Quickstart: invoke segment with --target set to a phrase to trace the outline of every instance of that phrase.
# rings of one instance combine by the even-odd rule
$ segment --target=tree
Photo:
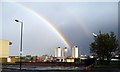
[[[101,31],[100,34],[96,36],[95,35],[94,42],[93,41],[90,45],[90,50],[93,54],[94,52],[100,60],[102,64],[102,62],[106,57],[108,64],[110,62],[113,52],[115,52],[117,50],[118,46],[118,40],[117,40],[115,35],[114,32],[112,32],[109,34],[107,33],[101,34]]]

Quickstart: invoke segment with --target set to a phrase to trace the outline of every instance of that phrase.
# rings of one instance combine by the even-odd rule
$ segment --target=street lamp
[[[20,20],[15,19],[15,21],[20,23],[21,25],[21,29],[20,42],[20,69],[21,71],[22,63],[21,59],[22,53],[22,41],[23,29],[23,22],[19,21]]]
[[[92,33],[95,38],[97,35],[98,34]]]

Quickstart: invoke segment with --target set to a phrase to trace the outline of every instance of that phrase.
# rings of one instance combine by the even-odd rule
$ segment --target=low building
[[[37,62],[37,56],[33,56],[32,58],[32,62]]]
[[[7,63],[7,58],[0,58],[0,63],[5,64],[3,63]]]
[[[68,56],[65,60],[65,62],[75,62],[75,58],[71,56]]]
[[[28,62],[32,62],[32,56],[30,55],[26,55],[25,58],[25,60],[23,61]]]
[[[70,63],[68,62],[74,62],[74,58],[68,58],[67,57],[66,62]]]
[[[9,56],[11,57],[7,58],[7,62],[9,63],[13,63],[12,64],[16,62],[17,59],[16,56]]]

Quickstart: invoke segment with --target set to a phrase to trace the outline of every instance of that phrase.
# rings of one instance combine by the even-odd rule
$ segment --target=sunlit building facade
[[[0,40],[0,58],[8,58],[9,56],[9,44],[10,44],[8,40]]]
[[[78,47],[76,46],[75,45],[72,49],[72,57],[74,58],[78,58]]]
[[[61,57],[62,53],[61,52],[61,48],[59,47],[58,46],[55,50],[55,57]]]
[[[6,63],[8,58],[9,58],[9,45],[12,43],[7,40],[0,40],[0,63]]]
[[[62,49],[62,56],[63,58],[67,58],[67,50],[68,52],[67,47],[66,47]]]

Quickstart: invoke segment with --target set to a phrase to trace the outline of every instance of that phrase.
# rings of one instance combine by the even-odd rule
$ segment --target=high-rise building
[[[78,58],[78,47],[76,46],[75,45],[72,49],[72,57],[74,58]]]
[[[65,58],[67,57],[67,47],[66,47],[62,49],[62,57]]]
[[[58,46],[55,50],[55,57],[61,57],[61,48],[59,47]]]

